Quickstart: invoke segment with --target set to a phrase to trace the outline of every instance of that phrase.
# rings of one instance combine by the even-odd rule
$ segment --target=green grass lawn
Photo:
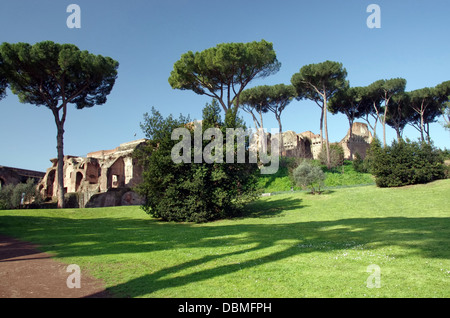
[[[362,185],[375,184],[375,181],[371,174],[367,173],[360,173],[355,171],[351,162],[350,161],[346,161],[343,166],[328,170],[323,166],[326,178],[324,182],[324,188]],[[259,186],[264,188],[264,192],[273,193],[290,191],[292,186],[296,190],[301,190],[301,187],[295,186],[289,176],[288,168],[284,167],[280,167],[277,172],[277,173],[269,175],[261,175],[259,178]]]
[[[9,235],[39,244],[43,251],[54,253],[57,259],[68,264],[78,264],[82,271],[103,279],[109,290],[118,296],[141,297],[356,297],[450,297],[450,210],[449,206],[450,180],[442,180],[428,184],[400,188],[382,189],[371,186],[327,190],[325,194],[316,197],[303,191],[266,197],[250,205],[247,217],[204,224],[191,224],[163,223],[149,217],[139,207],[51,210],[22,210],[0,211],[0,233]],[[381,271],[379,288],[367,288],[367,282],[373,272],[367,272],[368,265],[377,264]]]

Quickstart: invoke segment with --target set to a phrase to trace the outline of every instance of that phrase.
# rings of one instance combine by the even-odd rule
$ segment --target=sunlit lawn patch
[[[58,259],[69,264],[78,264],[82,270],[104,280],[109,290],[119,296],[142,297],[450,297],[450,210],[448,206],[448,195],[450,191],[450,180],[442,180],[429,184],[402,188],[380,189],[373,186],[337,189],[315,197],[302,191],[263,198],[249,206],[246,217],[203,224],[178,223],[165,223],[151,218],[138,207],[123,207],[88,209],[0,211],[0,233],[9,235],[40,244],[42,250],[54,253]],[[371,273],[366,270],[373,264],[380,267],[380,288],[367,288]]]

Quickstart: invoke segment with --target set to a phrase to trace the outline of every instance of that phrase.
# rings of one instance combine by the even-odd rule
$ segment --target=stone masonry
[[[104,150],[88,153],[86,157],[68,156],[64,156],[64,187],[65,193],[77,193],[80,207],[90,206],[89,202],[94,195],[111,192],[120,193],[113,189],[130,189],[139,183],[141,179],[142,169],[132,157],[132,152],[146,140],[142,139],[122,144],[117,148],[110,150]],[[38,188],[41,194],[44,198],[51,199],[57,197],[57,159],[51,159],[52,166],[48,169],[42,181],[38,184]],[[97,200],[102,206],[106,206],[130,204],[139,204],[136,194],[125,191],[123,200],[118,204],[116,199]]]
[[[0,166],[0,187],[10,185],[15,185],[19,183],[26,183],[28,179],[33,179],[36,183],[40,181],[45,175],[45,173],[37,171],[18,168],[2,166]]]
[[[293,131],[287,131],[283,133],[283,141],[284,147],[283,156],[291,157],[308,158],[318,159],[321,151],[321,138],[320,134],[315,134],[310,131],[308,131],[298,134]],[[343,147],[345,159],[354,159],[357,152],[362,158],[365,158],[367,150],[373,138],[366,124],[364,123],[355,122],[352,127],[352,137],[350,140],[350,128],[346,135],[338,144]],[[259,138],[252,138],[253,143],[250,147],[259,147]],[[271,135],[267,133],[268,145],[270,144]],[[278,138],[279,134],[275,134],[272,138]],[[350,158],[350,153],[352,153],[352,158]]]

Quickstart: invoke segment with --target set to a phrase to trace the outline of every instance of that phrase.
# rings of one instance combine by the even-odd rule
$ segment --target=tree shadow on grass
[[[287,223],[278,223],[268,220],[256,224],[252,222],[217,222],[205,225],[191,224],[164,223],[153,219],[101,218],[77,219],[61,217],[52,217],[7,215],[0,217],[0,233],[15,236],[39,244],[44,251],[50,251],[60,257],[96,257],[106,255],[124,255],[147,253],[140,259],[135,256],[134,260],[143,264],[150,258],[158,263],[155,269],[109,288],[110,293],[121,296],[134,297],[149,295],[158,291],[200,282],[240,271],[264,264],[268,264],[299,255],[322,251],[339,250],[363,244],[376,244],[376,247],[391,246],[398,246],[422,257],[450,259],[450,218],[424,217],[407,218],[403,217],[355,218],[325,221],[306,221]],[[301,201],[292,199],[281,198],[268,201],[266,210],[260,214],[267,217],[271,214],[276,215],[293,205],[295,209],[301,208]],[[201,251],[193,256],[186,254],[179,254],[176,265],[165,262],[160,253],[165,253],[175,250],[193,249]],[[241,257],[239,262],[230,261],[237,257]],[[324,250],[320,249],[325,243],[328,248]]]
[[[266,198],[265,200],[259,200],[247,205],[243,214],[243,217],[258,218],[268,218],[279,217],[282,213],[286,211],[296,210],[306,207],[302,203],[302,199],[296,198],[283,198],[281,199],[274,196]]]
[[[321,190],[316,190],[316,192],[313,192],[309,190],[307,191],[306,192],[307,195],[314,196],[329,195],[335,193],[335,191],[330,189],[319,189]]]

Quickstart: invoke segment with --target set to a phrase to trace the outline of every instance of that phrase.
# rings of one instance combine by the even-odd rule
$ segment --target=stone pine
[[[64,155],[63,146],[64,126],[67,114],[67,104],[75,104],[77,109],[104,104],[115,83],[119,63],[111,58],[92,54],[87,51],[80,50],[77,46],[70,44],[60,44],[49,41],[44,41],[32,45],[27,43],[3,43],[0,47],[0,54],[3,60],[2,69],[11,91],[18,96],[20,102],[32,104],[38,106],[46,106],[53,114],[57,128],[58,186],[58,207],[64,207],[64,186],[63,163]]]

